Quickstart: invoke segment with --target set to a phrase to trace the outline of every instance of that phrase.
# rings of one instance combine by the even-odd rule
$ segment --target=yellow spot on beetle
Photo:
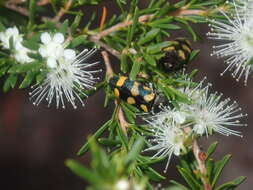
[[[148,112],[148,109],[146,105],[142,104],[140,105],[141,109],[145,112]]]
[[[148,102],[152,101],[154,99],[155,95],[154,93],[150,93],[152,94],[145,95],[144,98],[145,101]]]
[[[125,81],[127,78],[127,77],[122,76],[120,77],[119,78],[119,79],[116,84],[116,86],[120,87],[124,85]]]
[[[175,45],[179,45],[181,43],[177,41],[175,41],[171,42]]]
[[[134,82],[133,86],[131,90],[131,94],[134,96],[138,96],[139,95],[139,91],[138,86],[139,88],[139,83],[138,82]]]
[[[191,49],[187,46],[183,44],[182,47],[183,49],[189,53],[191,53]]]
[[[116,88],[114,88],[114,93],[116,97],[119,97],[120,95],[120,93],[118,89]]]
[[[143,89],[150,91],[151,89],[149,87],[145,86],[143,86]]]
[[[163,51],[170,52],[175,50],[175,47],[173,46],[171,46],[163,49],[165,50]]]
[[[188,46],[192,46],[191,45],[190,41],[185,39],[184,41],[186,42]]]
[[[135,104],[136,102],[134,98],[132,97],[128,97],[127,99],[127,103],[131,104]]]
[[[186,58],[185,54],[182,50],[178,50],[178,54],[181,59],[185,60]]]

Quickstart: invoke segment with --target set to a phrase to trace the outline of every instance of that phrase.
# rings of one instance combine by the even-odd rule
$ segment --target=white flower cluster
[[[130,181],[124,178],[123,178],[118,181],[116,183],[112,189],[113,190],[143,190],[145,189],[143,185],[141,184],[137,184],[136,182],[132,181],[132,183],[128,182]]]
[[[42,84],[38,84],[32,87],[32,92],[30,92],[31,98],[34,102],[34,105],[38,105],[44,99],[48,102],[48,106],[55,101],[57,109],[60,105],[65,109],[65,101],[70,102],[73,107],[77,108],[76,102],[79,101],[83,106],[84,104],[81,97],[87,97],[85,90],[94,89],[94,85],[97,79],[93,75],[101,70],[90,70],[91,67],[97,64],[97,62],[89,64],[85,61],[96,52],[95,48],[89,51],[85,49],[78,55],[76,55],[76,51],[72,49],[66,49],[67,43],[62,33],[51,34],[47,32],[43,32],[40,37],[41,41],[40,47],[37,52],[33,51],[33,53],[38,53],[44,59],[46,67],[48,71],[46,78]],[[11,49],[11,55],[20,63],[29,63],[34,60],[28,56],[28,53],[32,51],[22,45],[23,39],[22,35],[21,35],[16,27],[6,29],[4,32],[0,32],[0,42],[4,49]],[[13,45],[9,44],[12,40]]]
[[[253,68],[253,1],[251,0],[237,1],[233,0],[230,4],[232,4],[234,8],[234,13],[229,14],[224,12],[223,10],[220,10],[223,15],[225,16],[226,20],[215,20],[217,19],[210,20],[211,31],[207,33],[210,39],[222,41],[221,45],[213,46],[214,50],[212,55],[215,55],[222,58],[226,58],[225,63],[228,65],[224,72],[220,74],[223,75],[227,70],[232,71],[232,76],[238,80],[244,75],[245,77],[245,86],[249,76],[252,72]]]
[[[188,86],[179,90],[190,98],[192,102],[192,104],[179,103],[179,108],[171,108],[168,106],[161,106],[161,112],[143,118],[148,123],[148,127],[152,134],[150,147],[145,150],[152,150],[158,152],[152,157],[168,157],[168,161],[166,167],[166,171],[172,154],[179,156],[182,151],[184,152],[186,142],[190,134],[194,134],[198,136],[207,136],[215,132],[227,136],[232,135],[241,136],[240,132],[227,128],[230,126],[246,126],[237,120],[247,115],[240,114],[241,108],[238,107],[237,102],[231,102],[230,98],[223,100],[221,99],[222,95],[215,93],[209,93],[210,84],[204,87],[203,86],[204,79],[195,87]]]
[[[98,62],[93,63],[89,64],[85,61],[96,52],[95,48],[89,51],[85,49],[78,55],[76,55],[76,51],[71,49],[65,49],[66,43],[63,34],[59,33],[52,35],[46,32],[42,33],[40,38],[42,43],[38,51],[41,56],[45,59],[48,70],[49,70],[46,78],[42,84],[33,86],[34,90],[30,94],[32,99],[34,99],[34,105],[38,105],[44,98],[48,103],[48,107],[55,99],[57,109],[60,105],[65,109],[65,99],[75,108],[77,108],[76,101],[78,101],[84,106],[81,96],[87,97],[86,93],[83,91],[89,89],[93,89],[95,83],[98,78],[94,78],[93,74],[98,72],[101,70],[90,71],[92,70],[86,70],[98,63]]]
[[[12,55],[15,59],[18,62],[23,64],[25,63],[29,63],[33,61],[28,55],[29,51],[30,53],[31,51],[22,45],[23,39],[22,35],[20,34],[16,26],[11,28],[7,28],[4,32],[0,32],[0,43],[3,47],[5,49],[9,49],[12,51]],[[13,47],[13,49],[10,48],[12,48],[10,44],[10,41],[12,37]]]

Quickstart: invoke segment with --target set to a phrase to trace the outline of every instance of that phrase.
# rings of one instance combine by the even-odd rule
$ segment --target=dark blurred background
[[[78,158],[75,154],[86,140],[86,137],[94,132],[106,121],[110,118],[111,108],[103,108],[104,95],[102,91],[89,98],[84,108],[80,107],[76,110],[72,109],[70,105],[66,110],[57,110],[52,105],[49,109],[44,103],[35,108],[29,100],[28,93],[29,90],[13,90],[6,94],[0,93],[0,188],[6,190],[46,190],[53,190],[57,189],[66,190],[77,190],[84,189],[86,183],[70,172],[64,165],[64,161],[68,158],[73,158],[81,160],[84,164],[88,165],[90,157],[88,153],[83,158]],[[205,35],[208,30],[207,24],[193,26],[204,39],[198,42],[192,42],[194,48],[201,49],[201,53],[195,61],[190,64],[189,71],[196,68],[201,70],[195,80],[199,81],[206,75],[209,82],[213,83],[213,91],[223,92],[225,97],[230,97],[238,102],[244,113],[250,114],[244,122],[248,123],[248,127],[238,129],[244,133],[244,138],[234,137],[228,137],[216,135],[207,139],[203,138],[201,143],[205,149],[212,141],[219,141],[219,145],[214,158],[220,159],[224,154],[233,154],[232,159],[222,175],[221,182],[227,181],[242,175],[247,176],[248,180],[237,189],[240,190],[246,190],[253,186],[253,171],[253,150],[252,146],[253,142],[253,129],[251,126],[253,122],[252,114],[253,108],[252,96],[253,97],[252,79],[249,80],[247,88],[243,84],[243,80],[237,83],[227,72],[222,78],[220,74],[225,68],[223,61],[210,56],[212,46],[215,42],[206,39]],[[102,6],[105,5],[109,11],[108,17],[118,12],[111,1],[108,2],[97,7],[85,7],[83,10],[87,16],[84,21],[85,23],[93,11],[97,12],[101,15]],[[170,168],[166,174],[168,181],[171,179],[179,180],[179,176],[175,168],[178,159],[174,158],[170,164]],[[184,37],[191,38],[188,33],[178,31],[172,37]],[[166,163],[155,166],[162,171]],[[147,3],[143,0],[141,4]],[[99,16],[96,21],[99,22]],[[103,63],[100,66],[104,68]]]

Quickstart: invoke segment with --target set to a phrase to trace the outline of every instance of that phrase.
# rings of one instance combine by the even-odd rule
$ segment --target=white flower
[[[220,74],[223,75],[227,70],[232,71],[232,76],[238,80],[244,75],[245,77],[245,85],[247,82],[248,77],[252,71],[253,59],[253,17],[248,14],[253,10],[251,7],[250,11],[244,6],[240,8],[233,0],[233,4],[235,8],[235,13],[232,18],[232,16],[230,16],[221,10],[221,12],[225,17],[228,21],[210,20],[211,32],[206,33],[210,39],[220,40],[224,42],[220,45],[214,46],[213,56],[214,54],[221,58],[226,57],[225,63],[228,65],[224,72]]]
[[[18,30],[16,26],[15,26],[11,28],[7,28],[4,32],[0,32],[0,39],[2,46],[6,49],[10,49],[10,45],[9,43],[11,37],[13,39],[13,43],[15,47],[15,44],[20,43],[23,41],[22,35],[20,35]]]
[[[33,59],[28,56],[28,53],[32,51],[28,49],[22,45],[23,39],[22,35],[20,35],[18,30],[17,27],[12,27],[14,28],[9,28],[4,31],[6,32],[0,32],[0,39],[1,43],[5,49],[10,49],[10,45],[9,43],[11,37],[13,40],[13,44],[12,55],[18,63],[28,63],[33,61]]]
[[[241,108],[238,107],[236,102],[231,103],[231,100],[228,98],[222,101],[222,94],[213,93],[209,93],[210,84],[202,88],[204,80],[199,83],[199,85],[194,88],[186,87],[182,92],[188,95],[192,100],[194,104],[184,104],[180,105],[182,110],[188,114],[187,119],[191,121],[191,126],[192,124],[193,129],[197,134],[202,135],[206,134],[207,135],[213,131],[227,136],[232,135],[241,136],[240,132],[227,128],[230,126],[245,126],[242,124],[237,120],[247,115],[240,114]]]
[[[86,69],[88,69],[98,63],[97,62],[89,64],[85,62],[90,56],[94,54],[95,50],[89,51],[85,49],[80,54],[76,56],[74,50],[65,50],[63,56],[54,61],[49,61],[46,65],[50,68],[46,78],[42,84],[34,86],[35,89],[30,93],[32,99],[34,99],[34,105],[38,105],[44,98],[48,103],[48,107],[52,103],[55,98],[57,109],[61,104],[64,109],[65,107],[65,100],[71,103],[74,108],[76,108],[76,101],[78,101],[84,106],[83,99],[82,101],[81,96],[87,97],[84,91],[85,90],[94,88],[93,84],[94,85],[97,78],[94,78],[93,74],[98,72],[101,70],[91,71]]]
[[[130,190],[129,187],[130,189],[130,185],[128,181],[129,180],[123,179],[120,180],[115,184],[115,188],[113,189],[118,190]]]
[[[149,123],[158,122],[156,123],[162,124],[164,122],[172,122],[178,124],[183,124],[185,122],[186,118],[186,113],[183,112],[175,109],[171,109],[168,105],[168,107],[163,107],[165,106],[161,105],[158,107],[162,110],[158,113],[143,119]]]
[[[13,56],[17,62],[24,64],[25,63],[29,63],[33,61],[33,59],[28,56],[28,53],[32,51],[22,45],[21,43],[17,43],[16,45],[15,43],[15,47],[13,51],[14,51],[13,54]]]
[[[70,57],[69,59],[72,59],[75,55],[75,51],[70,49],[65,49],[66,44],[64,42],[64,37],[62,33],[57,33],[51,36],[48,32],[44,32],[46,33],[42,33],[40,38],[42,43],[44,43],[40,46],[39,51],[39,52],[42,57],[47,59],[47,63],[50,68],[55,68],[56,66],[57,60],[64,56]]]
[[[253,0],[236,0],[233,2],[227,2],[238,9],[236,10],[238,11],[240,16],[245,17],[245,13],[247,17],[248,16],[252,16],[253,12],[252,13],[253,9]]]
[[[143,185],[137,184],[134,185],[134,190],[144,190],[145,189]]]
[[[179,156],[182,149],[183,151],[184,147],[184,143],[187,135],[184,133],[183,128],[182,126],[175,122],[174,113],[176,113],[176,117],[180,116],[180,117],[184,118],[185,117],[180,115],[183,115],[176,112],[171,111],[169,107],[164,107],[163,111],[150,117],[144,118],[143,119],[149,123],[148,128],[152,133],[151,137],[152,139],[150,140],[151,144],[149,148],[145,149],[145,151],[157,151],[157,152],[153,157],[153,158],[158,157],[168,157],[168,160],[165,168],[165,172],[167,170],[172,154]],[[183,119],[178,120],[181,122],[182,120]]]

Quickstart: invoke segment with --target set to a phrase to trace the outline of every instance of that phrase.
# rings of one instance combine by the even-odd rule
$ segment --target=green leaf
[[[5,30],[5,26],[0,22],[0,32],[1,32]]]
[[[246,177],[242,176],[241,176],[237,178],[232,181],[226,183],[222,185],[215,189],[218,190],[232,190],[239,186],[241,184],[246,180]]]
[[[152,180],[158,182],[162,180],[165,180],[166,178],[150,167],[148,167],[146,171],[145,169],[145,174]]]
[[[147,33],[146,34],[144,37],[140,38],[139,42],[137,43],[140,45],[142,45],[146,43],[151,41],[152,40],[157,36],[160,31],[160,30],[159,28],[155,28],[151,30]]]
[[[122,105],[132,112],[133,114],[141,112],[140,111],[140,110],[134,106],[125,102],[121,102],[121,106]]]
[[[101,136],[106,129],[111,125],[112,121],[113,120],[110,120],[108,121],[96,131],[94,135],[93,134],[91,138],[97,139],[97,138]],[[77,154],[79,156],[83,155],[89,148],[89,145],[90,141],[88,140],[89,141],[85,143],[80,149]]]
[[[159,28],[163,29],[172,30],[176,30],[181,29],[181,27],[177,25],[173,24],[161,24],[160,23]]]
[[[63,23],[63,25],[62,23],[59,29],[59,32],[63,34],[64,36],[66,34],[69,26],[69,21],[66,19]]]
[[[193,50],[190,55],[189,61],[190,60],[191,61],[199,54],[200,50]]]
[[[31,50],[38,50],[40,45],[36,42],[31,40],[24,40],[22,43],[24,47],[25,47]]]
[[[83,15],[83,13],[79,12],[78,16],[77,14],[76,16],[70,27],[73,34],[75,32],[79,25]]]
[[[138,159],[141,160],[141,164],[140,162],[139,165],[142,166],[154,164],[158,163],[166,159],[166,157],[164,157],[152,158],[140,155],[139,154]]]
[[[5,75],[5,74],[8,70],[10,66],[8,65],[3,65],[5,66],[1,66],[0,69],[0,77],[4,75]]]
[[[12,75],[9,75],[5,82],[3,87],[3,91],[6,92],[11,88],[14,88],[16,84],[18,77],[14,74],[10,74]]]
[[[148,62],[147,63],[151,65],[152,66],[156,67],[156,61],[151,55],[147,54],[143,54],[144,59]]]
[[[81,35],[77,37],[72,40],[70,44],[70,48],[74,48],[82,44],[83,43],[87,40],[87,36],[85,35]]]
[[[162,49],[171,45],[172,43],[170,41],[166,41],[164,42],[163,42],[153,45],[148,46],[146,51],[148,55],[149,54],[153,54],[160,53]]]
[[[36,0],[30,0],[29,3],[29,19],[28,28],[31,29],[34,23],[35,16],[36,6]]]
[[[36,77],[36,83],[38,84],[42,83],[45,78],[46,78],[47,74],[48,73],[44,70],[40,72]]]
[[[136,116],[135,113],[134,113],[125,105],[128,103],[123,103],[122,101],[121,106],[127,118],[131,123],[135,123]]]
[[[102,1],[103,0],[79,0],[77,1],[79,5],[96,5]]]
[[[209,146],[209,147],[206,153],[207,158],[206,159],[210,158],[211,156],[215,151],[217,147],[218,143],[217,141],[213,143]]]
[[[127,40],[127,44],[129,48],[132,41],[133,37],[133,36],[135,32],[136,27],[138,23],[139,13],[138,15],[139,11],[138,13],[139,10],[137,6],[135,9],[135,10],[133,18],[133,24],[129,27],[128,31]]]
[[[163,189],[166,190],[185,190],[181,188],[182,187],[176,186],[171,186]]]
[[[127,59],[128,61],[128,56],[127,55],[123,53],[120,58],[120,70],[124,73],[130,72],[129,71],[129,65]]]
[[[207,174],[206,174],[208,178],[208,179],[212,179],[213,177],[213,171],[215,164],[214,160],[210,158],[206,161],[206,166]]]
[[[30,71],[37,71],[42,67],[42,63],[36,62],[32,62],[34,63],[24,64],[18,64],[11,67],[8,71],[8,73],[22,73]]]
[[[154,27],[158,27],[159,29],[159,25],[162,24],[167,24],[172,22],[173,21],[173,17],[172,16],[168,16],[160,19],[156,19],[153,21],[148,23],[149,26]]]
[[[214,177],[211,184],[213,188],[214,186],[215,188],[216,183],[217,183],[222,171],[223,170],[225,166],[231,158],[231,155],[227,155],[225,156],[224,157],[224,158],[216,163],[214,170]]]
[[[191,102],[186,94],[184,94],[181,92],[170,86],[166,86],[165,90],[170,92],[171,95],[172,93],[172,99],[174,99],[174,98],[178,100],[179,101],[183,102],[187,104],[191,103]]]
[[[119,122],[117,122],[118,127],[117,125],[116,130],[118,135],[118,139],[119,138],[121,142],[124,146],[126,149],[127,151],[128,149],[128,140],[126,134],[125,135],[121,127]]]
[[[139,73],[141,67],[142,61],[143,60],[137,59],[135,59],[135,62],[134,62],[130,73],[129,76],[131,80],[135,80],[138,73]]]
[[[126,159],[125,163],[128,164],[133,161],[136,160],[144,145],[144,141],[143,138],[139,137],[132,147],[126,158]]]
[[[103,149],[102,149],[97,145],[96,141],[97,140],[93,138],[95,137],[90,137],[92,138],[89,138],[90,143],[90,147],[92,155],[93,160],[92,161],[92,166],[93,170],[95,168],[100,175],[104,173],[105,175],[108,174],[103,172],[105,172],[109,169],[110,163],[109,164],[109,159]]]
[[[118,140],[112,140],[105,138],[99,138],[98,141],[99,143],[107,146],[114,146],[119,145],[122,143]]]
[[[34,78],[35,74],[34,72],[28,72],[20,85],[19,88],[25,88],[29,86],[29,84],[30,86]]]
[[[198,36],[196,33],[190,25],[185,19],[179,18],[178,17],[174,19],[176,20],[181,23],[182,23],[182,24],[186,29],[187,30],[189,31],[192,36],[193,40],[195,41],[200,38]]]
[[[40,26],[42,27],[39,28],[44,28],[45,30],[45,28],[52,31],[58,30],[58,29],[56,25],[57,24],[49,20],[46,20],[44,24]]]
[[[188,188],[181,184],[173,180],[170,180],[170,182],[180,188],[180,190],[190,190]]]
[[[84,179],[93,184],[97,184],[99,180],[99,176],[98,176],[94,173],[75,160],[70,159],[65,162],[65,163],[68,168],[72,170],[72,172]]]
[[[167,15],[171,9],[171,7],[168,2],[162,6],[161,7],[159,11],[158,10],[156,15],[154,16],[158,18],[160,17],[163,17]]]
[[[191,174],[193,173],[189,173],[186,169],[179,167],[177,167],[179,172],[184,179],[191,188],[193,190],[198,190],[202,187],[200,183],[194,178],[196,177]]]
[[[13,37],[12,35],[9,39],[9,49],[12,50],[14,49],[14,46]]]
[[[192,169],[190,165],[192,161],[190,160],[186,160],[183,158],[181,158],[180,161],[180,166],[185,169],[187,170],[187,172],[192,174]]]

